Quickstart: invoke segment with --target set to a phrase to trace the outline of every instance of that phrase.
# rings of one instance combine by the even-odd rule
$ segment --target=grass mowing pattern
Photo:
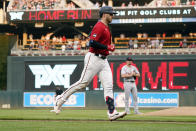
[[[0,124],[0,130],[3,131],[133,131],[182,131],[195,131],[196,125],[187,123],[183,124],[163,123],[153,123],[139,122],[113,121],[115,122],[105,121],[88,121],[90,122],[82,121],[36,121],[9,121],[1,121]]]
[[[83,109],[79,110],[73,109],[75,110],[67,109],[63,110],[61,114],[57,115],[48,111],[50,110],[43,109],[45,110],[33,109],[15,109],[17,110],[9,109],[6,110],[1,108],[0,113],[0,131],[63,131],[61,130],[70,131],[132,131],[130,130],[139,131],[194,131],[196,128],[196,117],[191,116],[181,117],[160,117],[146,116],[132,115],[134,114],[129,115],[124,118],[117,121],[110,122],[107,117],[106,110],[85,110]],[[161,123],[167,121],[186,122],[184,123]],[[148,112],[153,110],[141,110],[141,112]],[[161,121],[159,123],[154,121]]]

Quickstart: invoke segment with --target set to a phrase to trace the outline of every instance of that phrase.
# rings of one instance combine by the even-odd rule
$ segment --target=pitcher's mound
[[[149,116],[196,116],[196,107],[178,107],[176,108],[171,108],[157,111],[153,112],[149,112],[142,115]]]

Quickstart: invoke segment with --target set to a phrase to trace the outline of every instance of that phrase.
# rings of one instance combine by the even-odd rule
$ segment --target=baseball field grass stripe
[[[0,131],[61,131],[65,130],[66,131],[133,131],[174,131],[194,131],[196,128],[196,116],[150,116],[134,115],[132,110],[130,115],[116,121],[110,122],[107,117],[105,110],[96,110],[74,109],[64,109],[60,115],[56,115],[52,113],[49,113],[50,109],[40,109],[34,108],[36,109],[0,109]],[[156,111],[157,110],[152,110],[146,109],[148,110],[140,110],[144,113]]]
[[[48,112],[51,110],[49,109],[1,109],[0,112],[0,120],[78,120],[76,121],[82,120],[86,120],[86,121],[90,120],[95,121],[95,120],[100,121],[107,121],[108,119],[106,115],[105,116],[106,112],[105,110],[96,110],[72,109],[64,109],[60,115],[56,115],[52,113]],[[132,110],[131,115],[128,115],[122,119],[119,120],[126,120],[145,121],[159,121],[178,122],[196,122],[196,116],[150,116],[138,115],[134,115]],[[150,112],[157,111],[155,110],[141,110],[141,112],[145,113]]]
[[[195,124],[191,124],[187,123],[183,124],[169,123],[156,123],[136,122],[126,122],[116,121],[112,122],[108,121],[88,122],[84,121],[73,121],[69,122],[69,121],[64,122],[60,121],[15,121],[11,122],[5,121],[0,121],[0,130],[3,131],[150,131],[177,131],[194,131],[196,126]]]

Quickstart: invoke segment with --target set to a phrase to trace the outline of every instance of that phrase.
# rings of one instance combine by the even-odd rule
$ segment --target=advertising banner
[[[90,20],[95,20],[99,19],[99,9],[75,9],[71,10],[46,10],[30,11],[26,11],[20,10],[22,11],[9,11],[7,14],[7,20],[10,21],[19,21],[23,22],[32,21],[68,21],[83,20],[81,21]],[[118,13],[114,17],[114,19],[129,19],[148,18],[182,18],[187,17],[192,18],[196,17],[196,7],[192,6],[188,7],[173,7],[145,8],[114,8],[114,11]]]
[[[47,62],[44,64],[34,64],[36,63],[26,64],[25,70],[27,71],[25,73],[27,77],[25,77],[25,91],[54,91],[55,89],[55,87],[59,86],[65,89],[69,88],[69,86],[78,80],[79,80],[80,72],[82,71],[83,67],[83,62],[78,62],[74,63],[70,62],[69,63],[59,62],[61,63],[58,62],[54,64],[51,64],[51,62]]]
[[[196,61],[192,60],[179,60],[173,61],[166,60],[162,61],[158,60],[136,60],[138,61],[133,61],[133,65],[137,68],[140,73],[140,77],[136,79],[136,84],[139,91],[150,91],[148,92],[157,91],[171,91],[192,90],[196,90],[196,80],[195,82],[196,74]],[[54,62],[49,62],[36,61],[32,62],[25,62],[25,92],[36,91],[54,91],[55,87],[59,86],[65,89],[69,88],[73,84],[79,80],[83,69],[83,61],[72,62],[68,61]],[[110,66],[113,74],[114,90],[116,91],[120,91],[124,90],[123,85],[123,79],[121,76],[121,71],[122,67],[126,64],[124,60],[117,60],[115,61],[109,61]],[[101,86],[101,82],[98,77],[98,75],[96,75],[88,86],[89,87],[81,90],[103,90],[103,87]]]
[[[162,93],[158,92],[153,92],[143,93],[139,92],[138,95],[138,106],[141,107],[178,107],[179,103],[179,94],[175,92],[171,93],[167,92]],[[125,107],[125,101],[124,103],[125,97],[125,95],[126,94],[118,92],[120,93],[114,93],[114,95],[115,103],[116,107]],[[133,98],[131,94],[130,93],[130,98],[129,103],[130,101],[130,107],[133,107]]]
[[[55,101],[54,97],[55,93],[51,92],[24,92],[24,99],[23,97],[24,103],[23,102],[24,106],[25,107],[53,107],[54,105],[54,99]],[[75,93],[70,96],[68,100],[64,103],[62,107],[85,107],[85,93],[81,92],[77,92],[79,93]]]

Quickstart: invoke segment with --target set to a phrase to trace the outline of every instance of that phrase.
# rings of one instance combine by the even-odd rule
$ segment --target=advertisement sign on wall
[[[196,66],[196,62],[188,60],[178,61],[170,61],[164,60],[166,61],[155,60],[157,61],[134,61],[134,65],[138,69],[140,73],[140,77],[136,80],[136,84],[139,91],[150,91],[148,92],[157,91],[169,91],[192,90],[196,90],[196,83],[195,78],[196,72],[195,68]],[[64,88],[68,88],[74,83],[78,81],[81,75],[83,67],[83,62],[42,62],[33,62],[29,63],[29,62],[25,64],[25,92],[34,91],[50,91],[54,90],[56,86],[60,86]],[[123,85],[123,79],[120,74],[122,68],[126,63],[122,61],[110,61],[109,63],[113,74],[114,88],[115,91],[120,91],[124,90]],[[101,82],[98,77],[98,75],[96,75],[88,86],[90,90],[96,90],[101,88]]]
[[[143,93],[139,92],[138,95],[138,106],[141,107],[178,107],[179,103],[179,94],[175,92],[171,93],[167,92],[168,93],[153,92]],[[114,93],[114,95],[115,103],[116,107],[125,107],[125,101],[124,103],[125,97],[125,95],[126,94],[118,92],[120,93]],[[130,93],[130,98],[129,103],[130,101],[130,107],[133,107],[133,98],[131,94]]]
[[[54,97],[55,93],[51,92],[24,92],[24,99],[23,97],[24,101],[24,107],[53,107],[54,105]],[[85,93],[81,92],[77,93],[75,93],[70,96],[68,100],[64,103],[62,107],[85,107]]]
[[[48,62],[43,64],[39,63],[41,64],[35,63],[26,64],[25,69],[25,91],[29,92],[30,91],[54,91],[57,86],[61,87],[64,89],[70,88],[68,87],[79,79],[80,73],[82,70],[83,66],[82,62],[72,63],[71,62],[67,63],[64,62],[60,63],[51,64],[51,62]]]
[[[78,64],[56,64],[58,65],[54,65],[53,69],[50,65],[29,65],[29,68],[35,77],[35,88],[41,88],[41,86],[50,86],[50,85],[53,81],[54,85],[60,85],[65,87],[63,88],[68,88],[70,85],[70,77],[75,69],[77,65]]]

